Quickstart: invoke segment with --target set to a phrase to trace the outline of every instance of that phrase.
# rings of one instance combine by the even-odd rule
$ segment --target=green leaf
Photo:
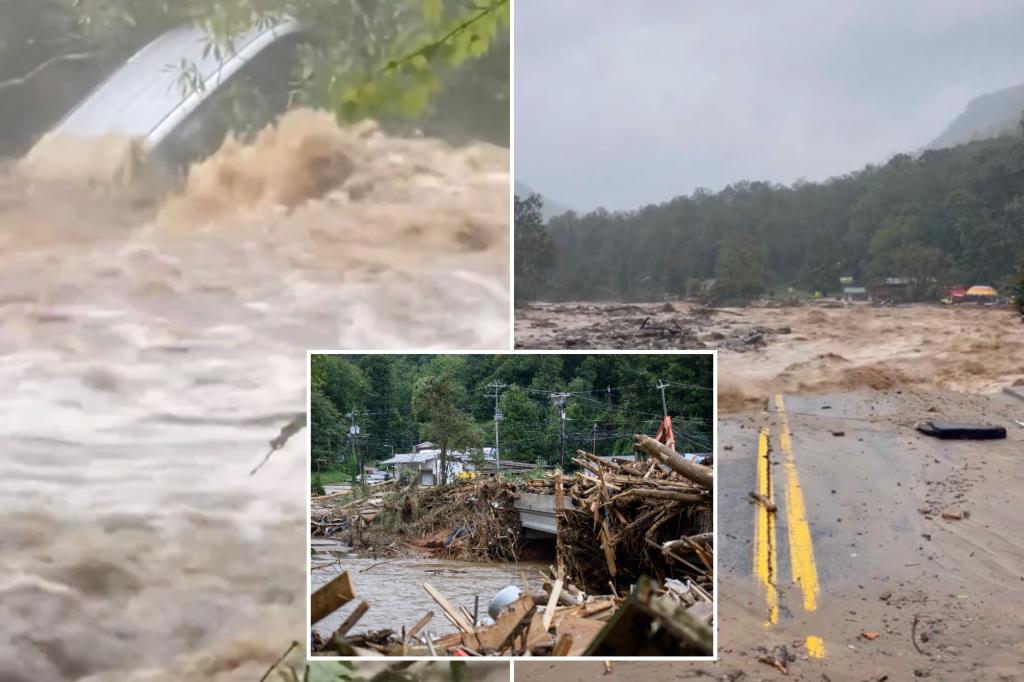
[[[440,24],[442,20],[444,11],[442,0],[423,0],[422,5],[423,15],[426,22],[430,25],[436,26]]]

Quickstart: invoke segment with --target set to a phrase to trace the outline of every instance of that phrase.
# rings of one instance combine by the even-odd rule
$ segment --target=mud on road
[[[1016,502],[1024,483],[1024,430],[1013,419],[1024,419],[1024,401],[1004,394],[977,395],[905,389],[868,391],[773,397],[766,409],[729,415],[721,424],[719,450],[719,661],[714,664],[616,662],[607,682],[636,682],[649,679],[785,680],[870,682],[917,679],[1000,682],[1020,680],[1024,626],[1019,607],[1024,598],[1024,512]],[[758,486],[758,446],[763,432],[768,436],[769,493],[778,505],[763,566],[771,566],[769,585],[759,578],[759,505],[749,504],[747,494]],[[914,431],[917,421],[940,418],[1001,424],[1009,430],[1007,440],[978,442],[937,441]],[[600,665],[520,662],[516,666],[517,679],[535,682],[586,680],[601,674]],[[761,660],[774,660],[784,646],[787,675]],[[797,529],[801,515],[810,529],[805,546]],[[809,567],[813,567],[814,600],[808,607]]]

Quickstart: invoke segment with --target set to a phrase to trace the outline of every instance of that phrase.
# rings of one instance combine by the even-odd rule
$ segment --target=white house
[[[399,478],[404,471],[413,471],[418,473],[420,485],[427,486],[433,485],[441,480],[440,463],[440,449],[433,447],[433,443],[422,443],[414,446],[415,453],[397,454],[388,459],[378,462],[379,467],[389,469],[393,471],[395,478]],[[472,454],[468,452],[458,451],[450,451],[447,458],[447,482],[452,483],[461,472],[474,470],[475,466],[470,461]],[[494,460],[493,448],[483,448],[485,460]]]

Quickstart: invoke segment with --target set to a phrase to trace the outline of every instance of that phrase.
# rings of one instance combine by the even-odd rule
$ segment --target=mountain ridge
[[[978,140],[986,139],[1017,130],[1024,112],[1024,83],[978,96],[970,100],[963,111],[949,124],[943,132],[925,147],[926,150],[942,149]]]

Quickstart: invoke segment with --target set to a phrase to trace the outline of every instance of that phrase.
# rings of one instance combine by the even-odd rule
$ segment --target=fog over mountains
[[[985,139],[1016,130],[1019,125],[1024,107],[1024,83],[977,97],[970,101],[964,111],[934,140],[928,145],[926,149],[940,149],[976,140]]]

